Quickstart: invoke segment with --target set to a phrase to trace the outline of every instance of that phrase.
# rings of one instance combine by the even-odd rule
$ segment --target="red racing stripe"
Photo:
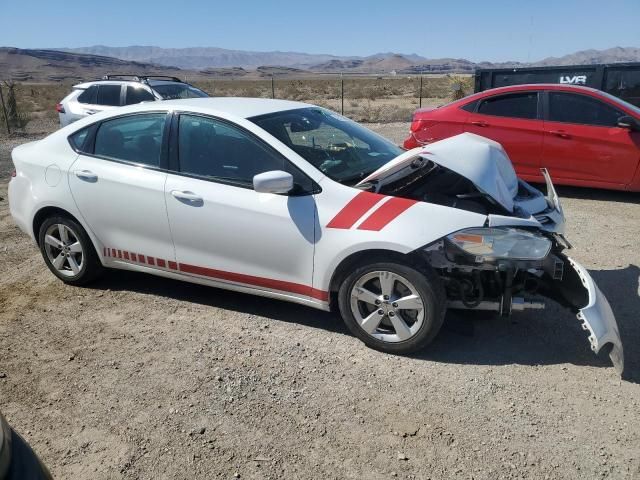
[[[342,229],[349,229],[369,210],[380,201],[385,198],[383,195],[363,191],[359,193],[342,208],[331,221],[327,224],[327,228]]]
[[[362,230],[379,231],[401,214],[417,202],[418,201],[398,197],[394,197],[385,203],[376,210],[366,219],[359,225],[358,229]]]
[[[315,289],[309,286],[295,283],[255,276],[236,273],[223,271],[210,268],[180,263],[177,268],[183,272],[217,279],[224,280],[288,292],[312,297],[324,301],[328,300],[328,292]]]

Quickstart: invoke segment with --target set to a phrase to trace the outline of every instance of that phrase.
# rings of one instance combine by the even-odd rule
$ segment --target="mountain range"
[[[506,66],[522,66],[521,62],[506,62],[500,63],[484,62],[476,63],[465,59],[447,58],[430,59],[416,54],[382,53],[364,57],[277,51],[265,52],[222,49],[215,47],[165,48],[150,46],[109,47],[105,46],[93,46],[90,47],[57,49],[69,52],[113,57],[123,60],[154,64],[192,70],[202,70],[208,68],[219,68],[238,67],[251,70],[261,66],[279,66],[319,72],[350,71],[366,73],[383,73],[393,71],[472,71],[479,66],[485,67]],[[539,66],[585,64],[640,61],[640,49],[633,47],[616,47],[604,50],[586,50],[559,57],[550,57],[527,65]]]
[[[626,62],[640,62],[640,47],[617,47],[604,50],[586,50],[559,57],[550,57],[533,63],[507,62],[498,63],[484,62],[477,63],[466,59],[446,58],[429,59],[415,54],[381,53],[364,57],[292,52],[257,52],[204,47],[176,49],[144,46],[118,47],[95,46],[69,49],[22,49],[11,47],[0,47],[0,80],[12,79],[19,81],[76,81],[95,78],[107,74],[155,74],[179,76],[191,79],[206,77],[264,77],[290,75],[339,74],[370,74],[471,73],[480,68],[563,65]]]

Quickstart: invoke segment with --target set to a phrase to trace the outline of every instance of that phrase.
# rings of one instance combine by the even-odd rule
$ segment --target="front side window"
[[[598,100],[585,95],[560,92],[549,92],[549,121],[599,126],[606,126],[613,127],[617,126],[618,119],[625,114],[621,111]]]
[[[187,84],[177,83],[168,83],[166,84],[161,84],[152,86],[153,90],[161,96],[164,100],[208,97],[208,94],[197,88]]]
[[[212,118],[186,114],[182,114],[179,119],[178,142],[178,152],[180,172],[225,181],[248,187],[252,187],[254,175],[274,170],[282,170],[292,174],[296,185],[306,191],[310,189],[311,181],[285,158],[245,131],[228,123]]]
[[[126,93],[126,98],[125,105],[130,105],[139,103],[147,101],[154,101],[155,98],[151,92],[142,87],[127,86]]]
[[[536,92],[525,92],[523,93],[518,93],[502,95],[487,98],[481,102],[478,108],[477,113],[485,115],[527,119],[537,119],[537,114],[538,96]]]
[[[353,185],[403,152],[403,150],[387,140],[362,126],[334,112],[318,107],[310,107],[273,113],[252,118],[253,122],[282,142],[327,176],[341,183]]]
[[[95,155],[117,160],[126,161],[156,167],[160,166],[160,160],[166,114],[162,113],[149,114],[128,116],[106,121],[101,124],[96,134],[94,151]]]
[[[97,96],[97,100],[96,104],[100,105],[109,106],[120,106],[120,101],[121,85],[99,85],[98,90]]]

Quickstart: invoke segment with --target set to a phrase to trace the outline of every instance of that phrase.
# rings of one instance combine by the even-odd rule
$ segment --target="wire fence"
[[[345,76],[335,75],[294,77],[276,75],[268,77],[248,79],[242,78],[214,78],[200,77],[186,80],[205,91],[212,96],[227,97],[231,96],[273,98],[300,101],[322,106],[338,112],[359,122],[371,123],[408,122],[417,108],[428,106],[434,107],[447,103],[458,96],[473,93],[472,76],[457,75],[369,76]],[[0,134],[23,130],[32,121],[47,121],[52,129],[57,119],[56,104],[70,92],[73,84],[68,82],[60,82],[47,84],[2,82],[0,86]]]

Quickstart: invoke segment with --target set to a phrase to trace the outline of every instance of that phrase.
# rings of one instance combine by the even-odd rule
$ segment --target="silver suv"
[[[61,128],[75,121],[90,115],[117,107],[151,101],[162,100],[208,97],[207,93],[175,77],[165,76],[105,75],[102,80],[84,83],[73,86],[73,91],[55,106],[60,118]]]

